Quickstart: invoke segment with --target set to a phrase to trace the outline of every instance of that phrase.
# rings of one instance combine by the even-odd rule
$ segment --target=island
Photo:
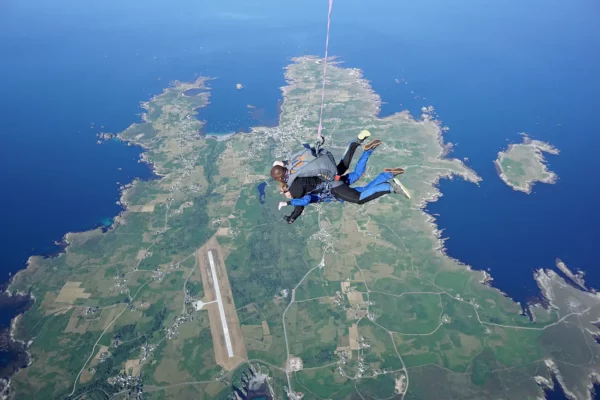
[[[368,182],[386,166],[404,166],[403,182],[413,194],[411,200],[390,194],[366,206],[333,203],[310,206],[293,225],[286,223],[276,205],[282,198],[277,185],[266,184],[262,200],[255,194],[258,183],[267,182],[273,159],[282,159],[304,142],[313,142],[317,130],[322,83],[322,59],[307,56],[295,59],[287,68],[279,124],[272,127],[254,127],[249,134],[235,135],[220,141],[201,134],[202,122],[193,116],[209,102],[210,90],[184,97],[184,91],[204,88],[204,77],[192,82],[176,82],[144,104],[143,119],[118,134],[118,139],[141,147],[159,178],[147,181],[137,180],[123,189],[121,203],[125,207],[111,227],[65,235],[66,250],[56,257],[31,257],[25,270],[18,272],[8,289],[12,293],[31,293],[36,303],[13,324],[13,336],[27,344],[31,364],[12,376],[11,386],[18,399],[115,399],[136,398],[153,399],[224,399],[250,385],[266,399],[481,399],[485,398],[544,399],[544,389],[560,383],[570,398],[587,399],[600,367],[600,348],[597,344],[600,298],[569,284],[551,270],[537,270],[535,276],[545,301],[524,314],[521,306],[490,285],[490,275],[473,269],[446,255],[440,233],[424,206],[440,196],[437,184],[441,178],[458,177],[476,184],[481,178],[459,160],[448,157],[441,126],[427,106],[419,117],[402,112],[380,118],[381,98],[359,71],[333,63],[328,69],[323,130],[328,148],[338,158],[361,129],[367,129],[383,141],[362,180]]]
[[[523,143],[517,144],[511,144],[506,151],[502,151],[498,153],[498,157],[495,163],[496,169],[501,179],[509,186],[515,190],[530,194],[534,183],[539,182],[551,184],[555,183],[558,178],[556,174],[548,169],[544,158],[543,153],[548,153],[554,155],[558,155],[560,151],[548,143],[530,139],[526,133],[520,133],[523,137]]]

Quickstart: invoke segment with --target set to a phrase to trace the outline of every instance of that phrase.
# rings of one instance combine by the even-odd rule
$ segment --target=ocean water
[[[600,85],[597,69],[600,44],[600,5],[594,0],[567,2],[561,0],[499,1],[482,3],[474,0],[405,2],[348,0],[334,3],[330,54],[338,56],[344,66],[361,68],[383,100],[381,116],[405,109],[418,116],[421,106],[433,105],[449,131],[445,139],[456,144],[452,156],[462,158],[485,179],[479,186],[457,180],[440,182],[443,198],[427,207],[444,231],[448,254],[479,269],[491,269],[495,285],[521,302],[537,294],[531,271],[538,267],[550,268],[558,256],[571,267],[584,269],[592,286],[600,286],[600,271],[595,270],[595,232],[600,220],[594,206],[599,195],[597,150],[600,144],[594,117],[600,105],[595,92]],[[23,267],[28,255],[53,253],[58,248],[52,244],[66,233],[108,224],[118,211],[118,186],[136,177],[151,178],[148,167],[137,162],[140,150],[112,141],[96,146],[96,132],[118,132],[138,120],[139,102],[161,91],[172,80],[190,80],[200,75],[218,78],[208,82],[212,103],[197,116],[206,122],[205,133],[244,131],[257,124],[276,125],[284,80],[283,69],[294,56],[323,54],[327,1],[313,0],[298,2],[226,0],[208,3],[189,0],[120,2],[116,0],[58,0],[49,4],[40,0],[10,0],[0,3],[0,138],[0,184],[3,189],[0,198],[0,276],[6,277]],[[562,155],[548,157],[549,165],[560,177],[556,185],[537,185],[530,196],[513,191],[499,180],[492,164],[498,151],[519,140],[521,131],[559,147]],[[14,312],[0,312],[0,324],[7,324]]]
[[[479,269],[491,268],[494,284],[516,299],[523,301],[538,292],[531,278],[534,268],[553,268],[556,257],[562,258],[571,268],[586,270],[588,283],[598,288],[600,279],[595,252],[597,238],[595,233],[600,217],[595,210],[596,199],[600,194],[600,184],[595,172],[600,166],[596,151],[600,143],[594,116],[600,104],[595,88],[600,87],[600,79],[594,67],[600,60],[600,28],[596,22],[600,12],[598,3],[590,1],[567,3],[550,1],[542,8],[540,3],[532,2],[501,11],[495,10],[483,20],[480,39],[484,44],[476,54],[477,45],[458,55],[452,51],[439,48],[438,55],[445,60],[444,67],[457,78],[448,80],[444,90],[435,89],[440,83],[431,69],[428,74],[434,78],[429,90],[425,84],[418,90],[425,92],[451,130],[445,139],[457,143],[453,156],[469,158],[467,164],[476,170],[484,179],[480,187],[460,182],[444,182],[440,185],[444,198],[428,207],[430,211],[439,214],[438,221],[448,239],[446,243],[449,254]],[[560,156],[547,156],[550,168],[558,174],[560,180],[554,185],[537,184],[531,195],[515,192],[498,179],[493,163],[497,152],[507,145],[521,140],[517,133],[525,131],[534,138],[550,142],[561,150]],[[502,36],[494,41],[499,21],[503,21]],[[467,65],[462,57],[469,53],[478,55],[469,57]],[[467,67],[463,75],[457,72]]]

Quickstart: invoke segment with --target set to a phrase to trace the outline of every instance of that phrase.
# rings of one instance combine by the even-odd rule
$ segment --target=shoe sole
[[[394,178],[393,181],[402,189],[402,193],[400,193],[409,199],[411,198],[410,194],[404,185],[398,179]]]
[[[398,175],[404,173],[404,169],[402,168],[386,168],[382,171],[386,172],[393,173],[391,174]]]
[[[377,139],[375,139],[363,146],[363,150],[368,151],[373,149],[377,147],[381,144],[382,144],[381,140]]]

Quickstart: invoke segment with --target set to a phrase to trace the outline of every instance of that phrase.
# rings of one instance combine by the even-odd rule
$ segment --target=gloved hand
[[[278,206],[278,210],[280,210],[283,208],[281,207],[287,206],[287,203],[285,202],[279,202]]]
[[[287,215],[289,216],[284,216],[284,220],[285,220],[289,223],[287,224],[291,224],[296,220],[291,218],[291,215]]]

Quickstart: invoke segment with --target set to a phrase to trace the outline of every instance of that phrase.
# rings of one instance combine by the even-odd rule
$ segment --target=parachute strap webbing
[[[328,52],[328,48],[330,32],[330,28],[332,8],[333,0],[329,0],[329,6],[327,22],[327,28],[325,49],[325,53],[323,73],[322,92],[322,97],[321,101],[319,121],[318,130],[318,138],[322,138],[322,129],[323,113],[325,92],[326,78],[327,66]]]

